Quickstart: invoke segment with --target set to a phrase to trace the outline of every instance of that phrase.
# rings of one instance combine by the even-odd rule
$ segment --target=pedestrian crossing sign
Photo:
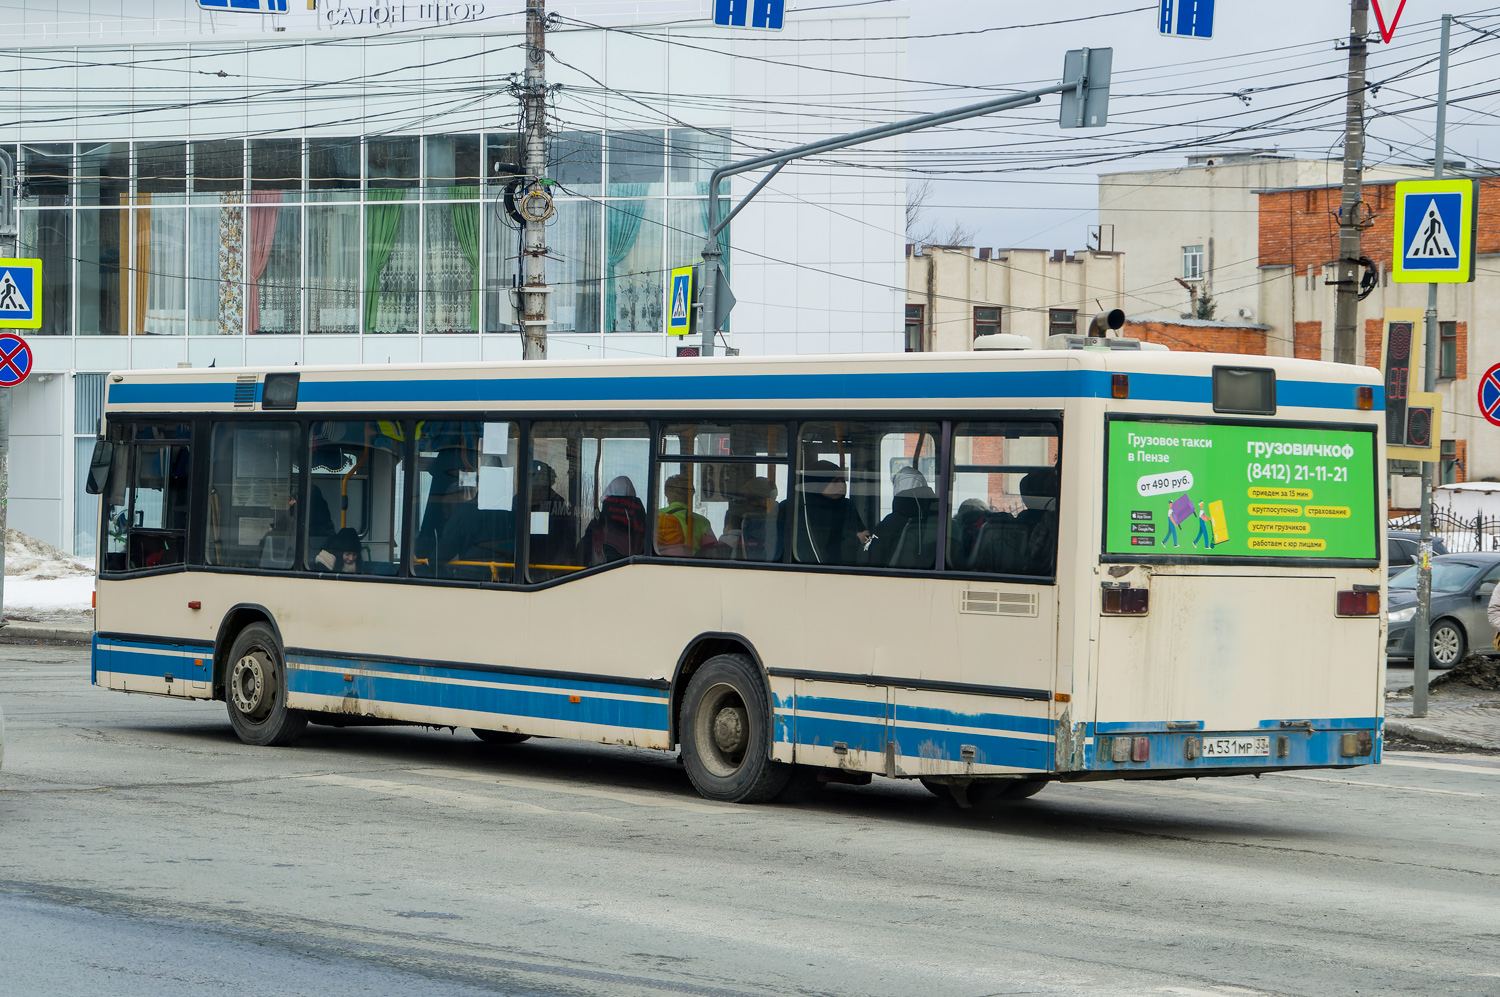
[[[0,259],[0,329],[40,329],[42,322],[41,296],[42,284],[42,261],[38,259]]]
[[[692,331],[693,283],[694,267],[688,266],[674,269],[670,273],[668,312],[668,332],[672,335],[687,335]]]
[[[1475,180],[1424,180],[1399,182],[1395,186],[1392,280],[1399,283],[1462,283],[1474,281],[1475,268],[1474,238],[1479,186]]]

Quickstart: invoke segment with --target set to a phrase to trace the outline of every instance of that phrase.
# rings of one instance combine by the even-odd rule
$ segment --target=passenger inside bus
[[[800,501],[796,503],[793,532],[795,559],[802,563],[855,565],[861,562],[865,546],[871,541],[871,535],[853,502],[848,498],[845,472],[831,461],[819,460],[802,473]]]
[[[668,504],[658,514],[657,535],[657,551],[664,556],[694,557],[703,556],[717,556],[720,545],[707,518],[692,511],[694,490],[692,472],[687,471],[668,478],[662,487]]]
[[[623,474],[611,480],[606,487],[599,509],[587,529],[581,546],[580,559],[589,567],[644,553],[645,548],[646,512],[631,480]]]
[[[939,532],[937,518],[937,494],[927,483],[925,476],[914,467],[907,466],[897,471],[893,478],[894,495],[891,513],[881,521],[869,546],[867,562],[871,566],[903,568],[933,568],[935,564]]]
[[[363,569],[362,545],[357,531],[352,528],[346,527],[339,530],[325,543],[315,559],[315,563],[324,570],[340,573],[360,573]]]

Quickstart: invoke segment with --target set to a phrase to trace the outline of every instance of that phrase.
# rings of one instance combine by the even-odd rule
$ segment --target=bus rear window
[[[1378,560],[1375,430],[1371,427],[1119,419],[1108,421],[1104,555],[1121,557],[1225,559],[1229,558]]]

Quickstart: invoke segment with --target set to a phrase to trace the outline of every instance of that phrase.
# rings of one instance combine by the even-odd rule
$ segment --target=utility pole
[[[4,625],[5,540],[7,533],[8,489],[8,467],[10,438],[11,388],[0,388],[0,626]],[[5,257],[15,257],[18,247],[18,235],[15,202],[16,165],[8,151],[0,148],[0,253]]]
[[[1413,718],[1426,717],[1427,709],[1431,636],[1431,501],[1435,464],[1425,460],[1422,464],[1420,507],[1419,560],[1417,582],[1417,608],[1414,621],[1414,637]],[[1448,84],[1449,50],[1452,15],[1446,13],[1442,19],[1439,82],[1435,136],[1433,179],[1441,180],[1444,172],[1446,111]],[[1425,392],[1434,392],[1439,352],[1437,329],[1437,283],[1429,283],[1427,305],[1424,317],[1425,351],[1423,383]],[[1403,249],[1399,234],[1392,252],[1400,253]]]
[[[545,57],[546,53],[546,0],[527,0],[526,61],[521,113],[524,165],[528,190],[538,190],[547,170],[547,142]],[[545,360],[547,356],[548,288],[546,284],[546,216],[549,212],[525,213],[523,249],[523,317],[523,360]]]
[[[1336,265],[1336,307],[1334,337],[1334,361],[1354,365],[1355,360],[1358,290],[1361,251],[1359,222],[1362,199],[1362,175],[1364,146],[1365,80],[1369,0],[1351,0],[1351,17],[1342,193],[1339,217],[1339,258]]]

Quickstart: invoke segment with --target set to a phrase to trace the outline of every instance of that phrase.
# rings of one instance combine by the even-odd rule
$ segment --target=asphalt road
[[[469,994],[746,995],[750,994],[1011,995],[1500,994],[1500,758],[1402,753],[1377,769],[1186,782],[1055,786],[993,818],[958,814],[909,783],[830,788],[810,803],[745,808],[697,799],[672,755],[548,741],[494,749],[461,732],[313,727],[298,748],[250,749],[233,739],[222,707],[128,696],[90,688],[84,648],[0,645],[0,698],[8,723],[0,786],[0,994]]]

